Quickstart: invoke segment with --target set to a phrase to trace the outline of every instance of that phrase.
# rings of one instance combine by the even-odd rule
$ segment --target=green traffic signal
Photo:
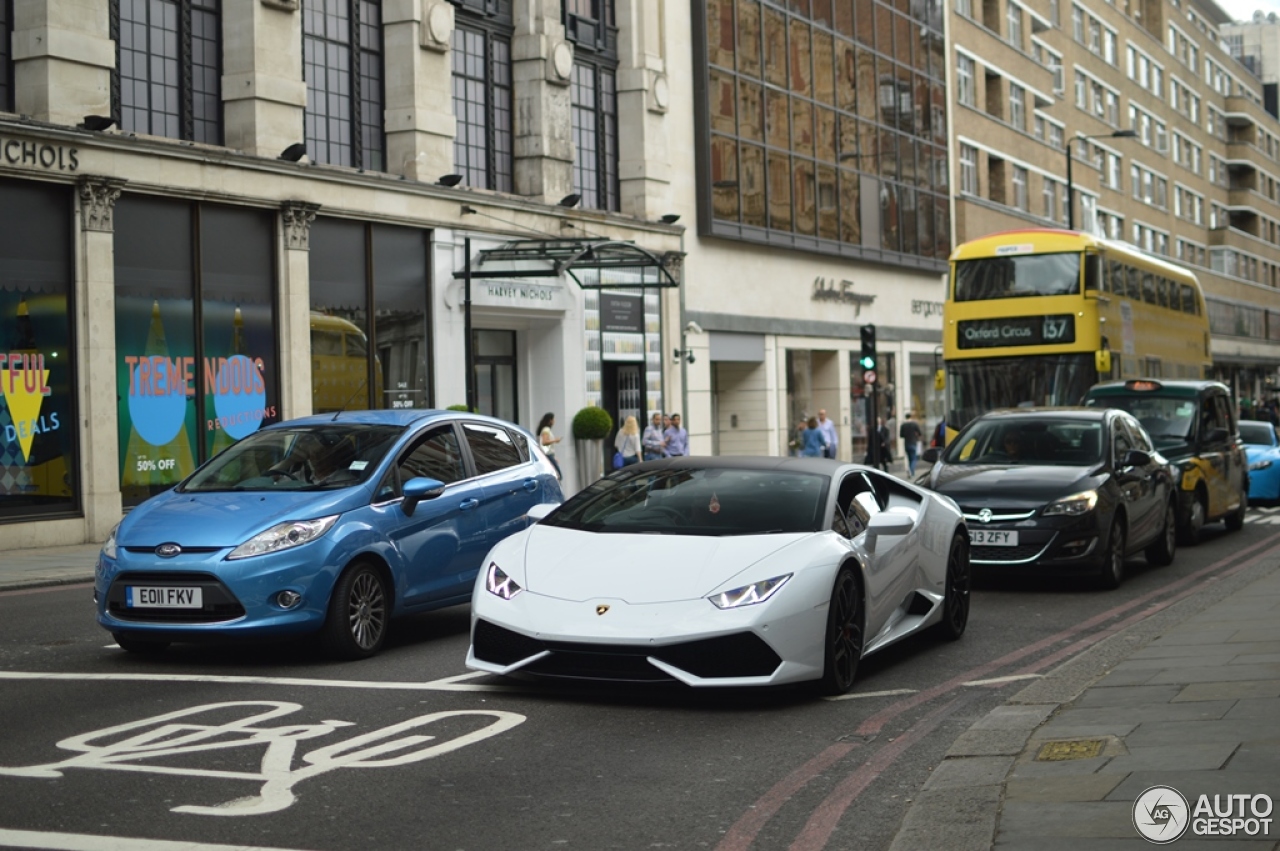
[[[864,355],[859,362],[861,366],[864,370],[871,370],[875,369],[876,363],[874,357]]]

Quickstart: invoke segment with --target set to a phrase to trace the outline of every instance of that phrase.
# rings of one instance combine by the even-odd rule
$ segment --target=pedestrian
[[[800,454],[805,457],[826,457],[827,447],[826,437],[822,430],[816,417],[810,417],[807,422],[807,426],[803,434]]]
[[[946,444],[946,436],[947,430],[945,417],[939,419],[939,421],[934,430],[930,445],[940,449],[945,448]]]
[[[898,426],[895,411],[889,407],[884,424],[888,434],[888,444],[892,450],[896,446],[896,442],[898,435]],[[891,457],[893,451],[889,451],[888,456]]]
[[[640,430],[635,416],[628,415],[615,438],[615,448],[622,458],[622,466],[628,466],[639,462],[642,449]]]
[[[660,459],[665,456],[666,443],[662,423],[662,415],[656,411],[652,416],[650,425],[645,428],[642,437],[643,459],[647,461]]]
[[[819,409],[817,417],[819,427],[823,432],[827,446],[824,457],[835,458],[837,455],[838,439],[838,435],[836,427],[833,421],[827,417],[827,413],[825,409]]]
[[[670,417],[671,424],[664,432],[666,440],[666,449],[668,456],[673,457],[688,456],[688,431],[682,427],[682,421],[680,413],[673,413]]]
[[[922,432],[920,426],[913,418],[912,412],[908,411],[899,430],[899,436],[903,438],[908,470],[908,475],[914,477]]]
[[[892,460],[889,432],[883,417],[878,417],[875,428],[871,430],[868,436],[868,449],[863,463],[869,465],[876,466],[887,472],[889,464]],[[873,458],[872,448],[873,444],[878,455]]]
[[[562,472],[555,455],[555,445],[561,441],[560,437],[553,436],[552,428],[555,423],[554,413],[548,412],[540,420],[536,433],[541,447],[555,469],[558,478],[562,479]]]

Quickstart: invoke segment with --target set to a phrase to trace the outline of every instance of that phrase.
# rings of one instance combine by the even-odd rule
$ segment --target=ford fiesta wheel
[[[837,575],[829,604],[826,628],[824,671],[820,684],[821,691],[828,695],[844,694],[852,686],[863,649],[863,618],[861,589],[852,569],[844,566]]]
[[[385,582],[380,572],[368,563],[356,563],[346,570],[335,585],[323,631],[323,641],[330,653],[339,659],[359,659],[375,655],[385,643],[389,617],[388,593]]]

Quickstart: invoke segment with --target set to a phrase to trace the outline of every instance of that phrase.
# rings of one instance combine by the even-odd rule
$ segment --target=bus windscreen
[[[958,302],[1041,296],[1074,295],[1080,292],[1080,271],[1081,253],[1068,253],[1012,255],[957,261],[955,265],[955,287],[954,300]]]

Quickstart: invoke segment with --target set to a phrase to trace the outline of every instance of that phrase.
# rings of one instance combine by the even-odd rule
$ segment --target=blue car
[[[176,486],[130,511],[111,533],[98,559],[94,592],[99,622],[127,652],[154,653],[175,642],[230,638],[258,639],[314,634],[335,657],[349,659],[368,657],[382,649],[392,617],[468,602],[484,556],[498,541],[530,525],[526,514],[535,504],[563,502],[557,473],[530,433],[502,420],[459,412],[430,410],[389,410],[314,416],[265,427],[217,455]]]
[[[1240,435],[1246,451],[1249,474],[1249,501],[1255,504],[1280,503],[1280,441],[1277,437],[1276,429],[1270,422],[1253,420],[1240,420],[1239,425]]]

